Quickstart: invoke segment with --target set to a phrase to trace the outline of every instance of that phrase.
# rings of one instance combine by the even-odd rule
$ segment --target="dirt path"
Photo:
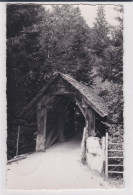
[[[7,172],[7,185],[8,189],[84,189],[107,188],[114,188],[108,184],[102,177],[93,173],[89,171],[87,167],[82,165],[79,160],[80,158],[80,141],[82,140],[76,139],[72,139],[68,141],[63,143],[58,143],[50,147],[46,152],[42,153],[34,153],[28,156],[29,157],[18,162],[14,162],[7,166],[8,171]]]

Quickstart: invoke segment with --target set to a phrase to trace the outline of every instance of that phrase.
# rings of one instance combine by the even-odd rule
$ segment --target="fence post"
[[[20,126],[19,124],[18,129],[17,140],[16,153],[16,158],[18,154],[18,150],[19,140],[20,128]]]
[[[105,144],[106,140],[105,142],[105,137],[102,137],[102,150],[104,158],[104,162],[105,160]]]
[[[107,179],[108,177],[108,132],[106,132],[106,144],[105,157],[105,175]]]

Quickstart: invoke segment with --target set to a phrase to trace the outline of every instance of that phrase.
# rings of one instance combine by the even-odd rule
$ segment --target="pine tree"
[[[100,51],[101,53],[108,44],[109,39],[108,34],[109,30],[109,26],[106,20],[104,7],[103,5],[99,5],[97,11],[97,17],[95,19],[93,30],[93,35],[92,40],[93,38],[92,42],[93,40],[93,46],[96,51],[100,53]]]

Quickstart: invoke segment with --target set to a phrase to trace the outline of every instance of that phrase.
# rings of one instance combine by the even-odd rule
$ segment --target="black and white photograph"
[[[7,162],[6,181],[7,189],[22,190],[40,190],[44,189],[48,190],[81,189],[123,189],[125,181],[124,178],[124,135],[123,112],[124,103],[123,90],[123,32],[124,6],[120,4],[73,4],[67,3],[63,4],[13,3],[6,3],[6,71],[7,83],[6,87],[7,101]]]

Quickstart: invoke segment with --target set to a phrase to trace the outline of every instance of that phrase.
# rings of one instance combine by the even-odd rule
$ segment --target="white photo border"
[[[124,72],[124,122],[125,142],[124,146],[125,152],[125,176],[124,174],[125,182],[125,189],[109,190],[98,189],[86,190],[29,190],[6,190],[6,138],[7,134],[6,131],[7,127],[6,104],[7,106],[6,97],[6,5],[8,2],[4,3],[0,2],[0,189],[1,195],[24,195],[29,194],[33,195],[56,194],[61,194],[65,195],[67,194],[80,195],[81,193],[84,195],[88,195],[89,192],[92,195],[98,195],[96,194],[105,195],[122,195],[133,194],[133,157],[132,153],[133,145],[133,129],[132,125],[133,117],[133,3],[131,2],[51,2],[32,2],[38,4],[94,4],[119,4],[124,5],[124,68],[123,66]],[[33,3],[31,2],[23,2],[26,3]],[[20,3],[19,1],[14,3]]]

